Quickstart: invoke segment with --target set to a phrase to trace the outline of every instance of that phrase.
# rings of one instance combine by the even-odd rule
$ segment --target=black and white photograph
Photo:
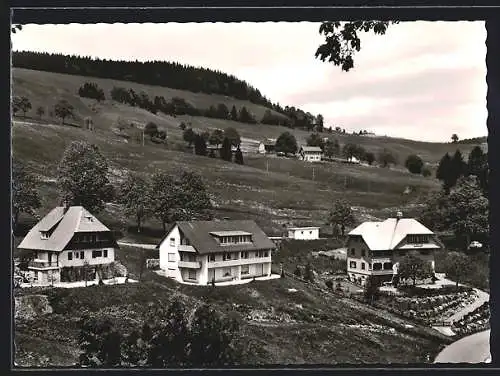
[[[11,24],[11,148],[13,355],[15,369],[58,368],[127,368],[176,369],[319,365],[323,366],[465,364],[490,363],[490,238],[488,180],[486,29],[484,21],[328,21],[318,22],[216,22]]]

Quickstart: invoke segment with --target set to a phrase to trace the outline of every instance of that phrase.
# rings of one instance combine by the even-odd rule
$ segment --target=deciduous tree
[[[124,207],[126,214],[136,218],[137,228],[137,232],[141,232],[141,225],[143,221],[151,211],[151,199],[149,194],[150,192],[149,182],[143,177],[137,174],[129,173],[120,190],[119,197],[120,201]]]
[[[221,145],[224,139],[224,132],[220,129],[217,129],[213,130],[208,140],[211,145]]]
[[[347,201],[340,199],[335,202],[334,206],[330,212],[328,220],[328,223],[336,227],[340,227],[342,236],[345,236],[345,228],[354,224],[354,217],[352,212],[351,205]]]
[[[72,205],[81,205],[91,212],[100,212],[104,207],[106,202],[112,199],[113,191],[113,187],[110,183],[108,177],[108,164],[106,159],[95,145],[82,141],[74,141],[67,147],[59,164],[58,169],[58,186],[62,200]]]
[[[228,138],[232,146],[237,146],[241,144],[241,139],[239,134],[236,129],[232,127],[229,127],[224,130],[224,137]]]
[[[38,108],[37,106],[36,113],[39,117],[40,120],[42,117],[45,113],[45,109],[41,106],[39,106]]]
[[[195,140],[196,136],[196,133],[191,129],[193,128],[188,128],[184,130],[183,135],[183,140],[187,142],[189,147],[191,147],[191,146]]]
[[[379,159],[378,157],[379,162],[382,166],[383,167],[387,167],[392,164],[396,164],[397,163],[397,159],[396,158],[389,150],[385,149],[379,153]]]
[[[424,260],[417,256],[414,252],[410,252],[400,260],[398,270],[398,274],[400,278],[407,279],[411,279],[413,282],[413,286],[415,286],[418,279],[423,279],[428,278],[432,276],[432,270],[429,262]]]
[[[421,174],[422,170],[424,164],[422,160],[418,155],[413,154],[408,156],[405,162],[405,166],[408,170],[410,172],[413,174]]]
[[[54,107],[54,112],[57,117],[61,118],[63,125],[66,118],[74,116],[74,108],[68,101],[63,99],[56,103]]]
[[[27,97],[23,96],[16,96],[15,98],[14,96],[12,103],[12,108],[15,115],[19,111],[23,112],[23,117],[25,117],[27,112],[32,108],[32,105],[30,101]]]
[[[25,213],[31,215],[35,215],[35,210],[41,206],[41,202],[37,191],[38,181],[35,176],[29,173],[22,162],[14,160],[12,170],[12,218],[13,228],[16,229],[18,222],[20,213]]]
[[[294,135],[289,132],[283,132],[278,138],[276,142],[275,149],[278,153],[279,152],[285,153],[285,155],[291,154],[295,154],[296,153],[298,149],[297,142],[294,136]]]

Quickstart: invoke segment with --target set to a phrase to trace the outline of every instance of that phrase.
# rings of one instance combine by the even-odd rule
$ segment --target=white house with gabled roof
[[[165,275],[179,282],[192,284],[205,285],[214,282],[237,283],[242,280],[271,276],[271,253],[277,247],[257,225],[253,220],[224,220],[222,221],[180,221],[175,223],[168,229],[167,234],[158,246],[160,259],[159,264]]]
[[[347,272],[350,279],[364,284],[368,276],[377,276],[382,280],[390,281],[397,272],[399,261],[410,252],[415,252],[421,258],[429,262],[434,271],[434,254],[442,248],[436,236],[432,231],[413,218],[403,218],[402,212],[398,212],[396,218],[390,218],[380,222],[365,222],[349,232],[347,246]]]
[[[32,252],[32,258],[28,265],[28,269],[34,278],[34,282],[40,284],[65,282],[82,279],[84,272],[88,280],[97,278],[100,271],[114,262],[114,253],[118,246],[111,231],[94,216],[82,206],[59,206],[52,210],[33,227],[19,244],[18,249]]]
[[[298,155],[299,160],[307,161],[312,162],[317,162],[321,161],[322,157],[322,149],[318,146],[308,146],[302,145],[299,150]]]

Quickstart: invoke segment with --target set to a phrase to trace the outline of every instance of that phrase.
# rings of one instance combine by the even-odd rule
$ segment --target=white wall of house
[[[301,159],[305,161],[309,161],[312,162],[317,161],[321,161],[321,153],[303,153]]]
[[[61,267],[79,267],[84,265],[85,261],[87,261],[89,265],[98,265],[109,264],[115,261],[115,250],[112,248],[93,248],[95,249],[76,250],[72,250],[64,251],[59,254],[59,263]],[[99,257],[98,251],[101,255]],[[81,257],[83,252],[83,258]]]
[[[266,151],[264,143],[261,142],[258,147],[258,153],[263,154],[267,153],[266,152]]]
[[[288,232],[288,237],[292,239],[301,240],[312,240],[319,239],[319,228],[299,228],[297,229],[289,229]]]
[[[180,257],[178,247],[180,244],[180,234],[178,226],[175,226],[168,234],[160,245],[159,250],[160,268],[165,271],[167,276],[175,279],[179,281],[183,279],[179,269],[178,264]]]

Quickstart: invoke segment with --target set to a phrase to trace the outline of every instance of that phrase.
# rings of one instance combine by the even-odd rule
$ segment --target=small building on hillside
[[[258,153],[262,154],[273,153],[275,152],[275,149],[276,139],[267,139],[259,143],[258,149]]]
[[[271,253],[277,247],[257,225],[253,220],[225,220],[223,221],[181,221],[174,223],[158,246],[159,251],[160,265],[166,276],[174,279],[178,282],[201,285],[220,282],[237,283],[242,280],[257,277],[271,277]]]
[[[322,157],[322,151],[320,147],[316,146],[301,146],[298,153],[299,160],[314,162],[321,161]]]
[[[434,254],[441,249],[441,244],[433,232],[413,218],[403,218],[402,213],[398,212],[396,218],[390,218],[380,222],[365,222],[354,229],[348,234],[347,251],[347,272],[350,280],[364,284],[369,276],[376,276],[382,281],[392,281],[398,271],[399,261],[410,252],[415,252],[422,259],[430,263],[430,267],[434,271]]]
[[[319,239],[319,227],[291,227],[287,228],[287,236],[289,239],[302,240],[314,240]]]
[[[115,251],[118,246],[111,231],[94,216],[82,206],[61,206],[55,208],[39,221],[28,233],[19,245],[18,249],[32,251],[33,257],[28,264],[28,269],[33,278],[35,284],[44,284],[79,281],[86,279],[91,281],[100,277],[105,280],[115,259]]]

